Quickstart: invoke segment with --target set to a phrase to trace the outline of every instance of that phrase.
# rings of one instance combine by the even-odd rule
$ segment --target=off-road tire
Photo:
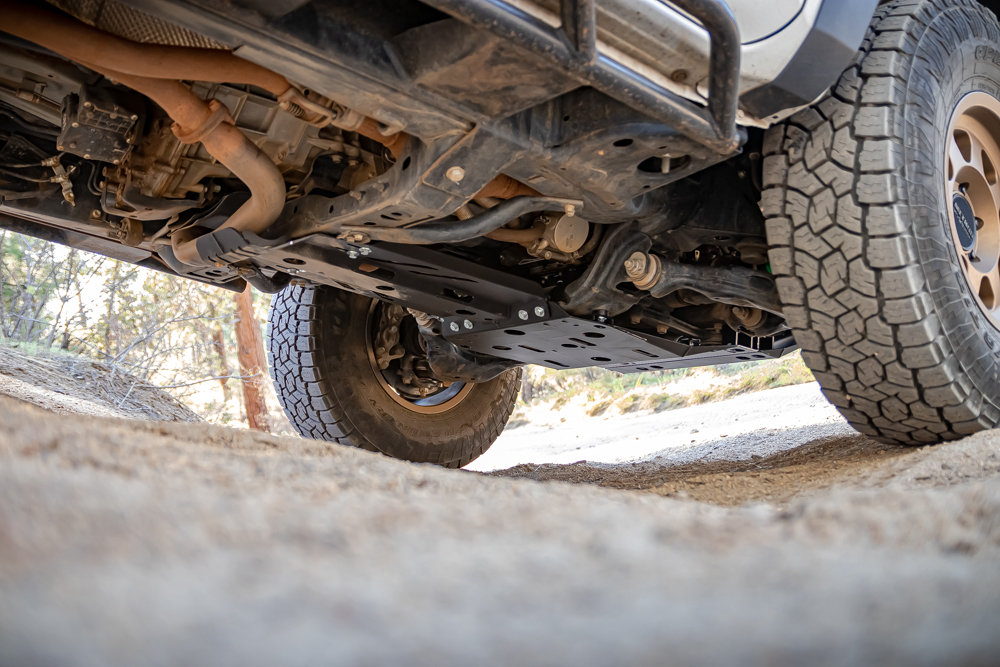
[[[304,437],[336,442],[383,453],[394,458],[458,468],[481,456],[501,433],[515,405],[521,382],[521,368],[510,369],[491,381],[474,385],[470,393],[454,407],[438,414],[417,414],[398,404],[378,382],[370,362],[365,341],[366,323],[372,299],[326,286],[292,286],[275,295],[268,320],[268,356],[276,392],[289,420]]]
[[[949,197],[944,189],[944,142],[951,114],[964,94],[978,89],[1000,95],[1000,29],[994,16],[973,0],[898,0],[880,5],[857,58],[825,99],[766,132],[762,208],[767,219],[769,257],[789,324],[826,396],[857,430],[882,441],[911,444],[932,443],[997,426],[1000,415],[1000,332],[988,322],[962,276],[948,217]]]

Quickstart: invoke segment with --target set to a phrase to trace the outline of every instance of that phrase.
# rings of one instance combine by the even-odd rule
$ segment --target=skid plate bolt
[[[473,328],[473,324],[470,320],[466,319],[465,321],[464,319],[463,326],[467,329],[471,329]]]
[[[102,213],[101,210],[95,209],[91,211],[91,217],[97,219],[102,217]]]
[[[453,166],[448,169],[446,173],[446,177],[453,182],[458,183],[464,179],[465,173],[464,168],[457,166]]]
[[[535,315],[539,317],[544,317],[545,315],[545,309],[539,306],[535,306],[534,311]]]
[[[527,320],[528,318],[528,312],[525,310],[519,310],[518,313],[518,317],[522,320]]]
[[[450,328],[453,332],[457,332],[460,331],[460,327],[458,323],[456,322],[451,322],[450,324]]]
[[[367,247],[360,247],[359,251],[361,255],[366,256],[370,254],[371,252],[371,248]]]
[[[350,259],[356,259],[359,257],[359,253],[357,251],[353,250],[348,250],[347,254]]]

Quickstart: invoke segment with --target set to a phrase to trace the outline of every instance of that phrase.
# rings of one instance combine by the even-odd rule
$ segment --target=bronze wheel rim
[[[373,300],[367,314],[365,332],[366,349],[369,362],[374,376],[387,395],[398,404],[415,413],[428,415],[444,413],[458,406],[471,392],[474,385],[470,383],[455,382],[443,390],[439,392],[417,400],[412,400],[402,395],[391,386],[378,366],[373,348],[375,317],[379,301]]]
[[[963,97],[954,111],[948,128],[945,173],[949,226],[963,276],[979,308],[993,327],[1000,330],[1000,142],[1000,101],[987,93],[973,92]]]

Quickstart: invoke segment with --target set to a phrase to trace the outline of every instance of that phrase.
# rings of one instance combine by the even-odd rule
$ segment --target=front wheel
[[[789,324],[826,395],[857,430],[884,441],[910,444],[931,443],[998,426],[1000,419],[1000,114],[1000,28],[995,17],[974,0],[900,0],[881,4],[857,59],[825,99],[769,130],[765,138],[763,210],[766,215],[771,264]]]
[[[482,455],[501,433],[515,405],[520,386],[521,368],[510,369],[492,380],[478,384],[439,381],[430,371],[415,320],[403,307],[325,286],[292,286],[274,296],[268,326],[269,358],[277,394],[291,423],[304,436],[381,452],[394,458],[460,468]]]

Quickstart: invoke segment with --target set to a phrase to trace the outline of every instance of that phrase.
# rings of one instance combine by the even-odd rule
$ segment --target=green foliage
[[[111,261],[81,251],[62,248],[40,240],[0,231],[0,310],[0,339],[24,343],[36,343],[48,349],[56,345],[68,350],[73,331],[85,325],[84,291],[88,281]]]
[[[223,423],[242,421],[234,322],[234,296],[233,292],[0,230],[0,342],[43,351],[54,348],[98,360],[113,369],[167,389],[182,400],[194,400],[199,413],[207,419]],[[270,296],[254,293],[255,309],[259,321],[269,308]]]

